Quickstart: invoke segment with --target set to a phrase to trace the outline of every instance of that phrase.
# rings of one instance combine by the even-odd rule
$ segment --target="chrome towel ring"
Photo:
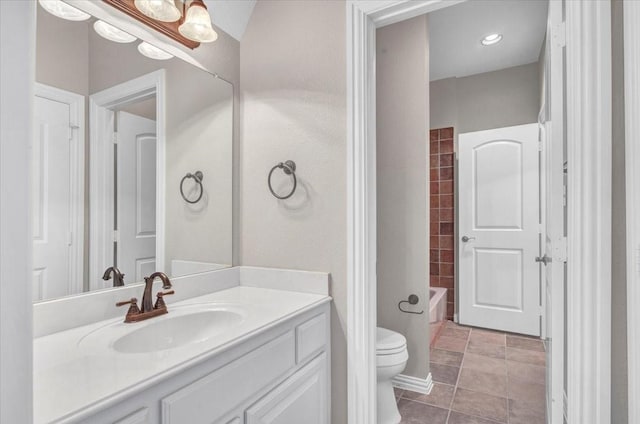
[[[182,179],[180,183],[180,192],[184,200],[188,203],[193,204],[198,203],[201,199],[203,195],[203,187],[202,183],[203,177],[203,173],[200,171],[196,171],[195,174],[187,173]],[[186,179],[193,178],[199,186],[200,192],[196,200],[192,200],[188,199],[184,193],[183,189],[183,185]]]
[[[269,189],[273,196],[277,198],[282,200],[290,198],[294,193],[297,187],[297,179],[295,174],[296,166],[295,162],[288,160],[283,163],[281,162],[274,166],[270,171],[268,175],[268,185]],[[271,182],[272,173],[278,168],[282,169],[285,174],[293,176],[293,186],[289,194],[282,196],[278,196],[273,189]]]

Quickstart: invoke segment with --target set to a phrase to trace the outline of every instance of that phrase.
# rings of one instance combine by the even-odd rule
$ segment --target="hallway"
[[[545,356],[544,345],[540,339],[461,326],[447,320],[431,351],[430,364],[434,385],[430,395],[395,389],[403,424],[543,424],[545,420]]]

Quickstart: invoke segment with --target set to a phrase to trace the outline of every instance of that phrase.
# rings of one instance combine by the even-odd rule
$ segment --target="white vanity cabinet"
[[[322,353],[303,368],[286,380],[279,386],[246,410],[246,424],[282,424],[295,423],[316,424],[329,423],[327,412],[327,357],[326,353]]]
[[[133,424],[205,424],[328,424],[330,420],[330,328],[329,302],[275,324],[253,335],[246,335],[244,341],[225,351],[208,355],[199,363],[166,378],[158,377],[152,386],[117,403],[108,406],[101,411],[71,422]]]

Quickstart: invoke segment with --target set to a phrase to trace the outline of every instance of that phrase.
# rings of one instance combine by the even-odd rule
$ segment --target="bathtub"
[[[431,287],[430,290],[429,311],[429,315],[430,323],[440,322],[445,320],[447,303],[447,289],[439,287]]]

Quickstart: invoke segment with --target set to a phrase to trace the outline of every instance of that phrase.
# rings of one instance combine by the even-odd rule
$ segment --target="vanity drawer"
[[[293,331],[289,331],[281,336],[172,394],[161,400],[162,423],[166,424],[201,423],[211,423],[221,418],[230,411],[249,399],[253,395],[283,375],[295,366],[295,343]]]
[[[323,313],[312,318],[296,327],[296,363],[299,364],[306,362],[313,357],[319,352],[324,349],[327,343],[328,333],[327,313]]]
[[[149,415],[149,408],[142,408],[135,412],[113,423],[116,424],[150,424]]]
[[[323,353],[314,359],[247,410],[246,415],[246,424],[289,424],[293,423],[316,424],[329,424],[328,410],[327,363],[327,354]]]

